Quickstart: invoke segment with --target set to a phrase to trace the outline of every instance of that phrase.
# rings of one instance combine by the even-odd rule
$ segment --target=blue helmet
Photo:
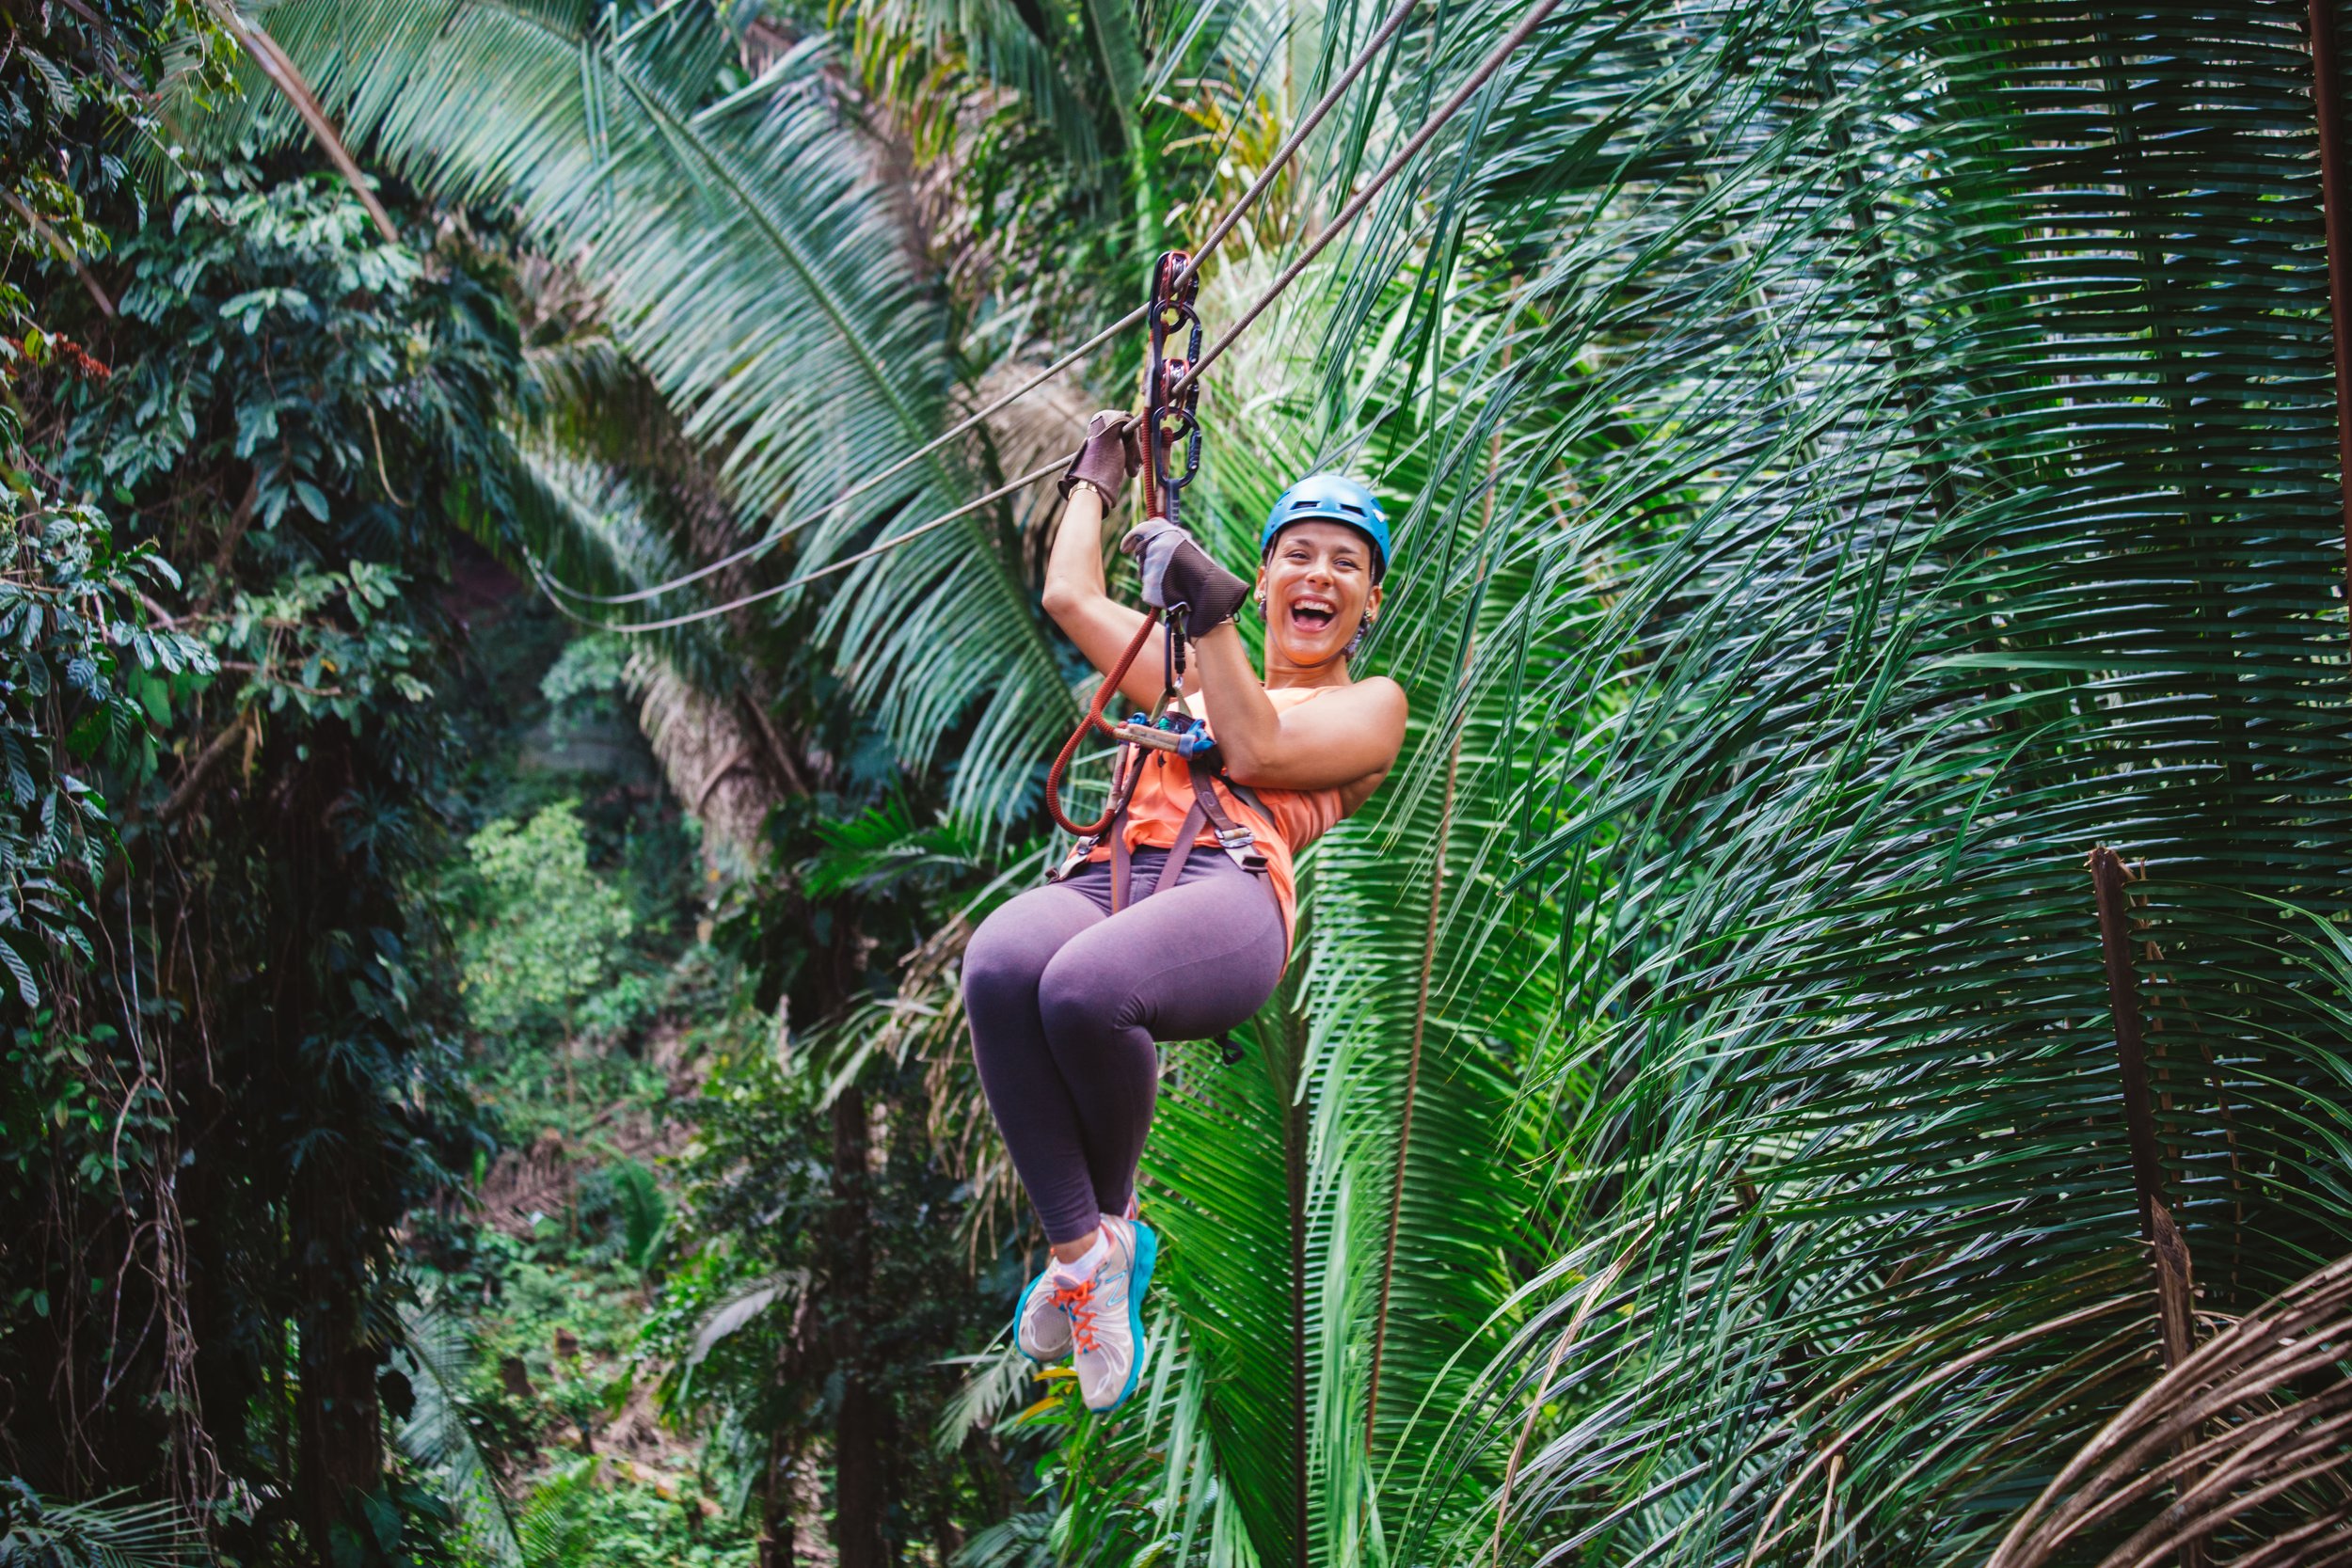
[[[1329,520],[1345,524],[1363,533],[1375,547],[1374,578],[1376,582],[1385,575],[1391,544],[1385,515],[1370,489],[1338,473],[1318,473],[1298,481],[1277,500],[1269,515],[1262,538],[1262,560],[1269,555],[1279,531],[1292,524],[1311,520]]]

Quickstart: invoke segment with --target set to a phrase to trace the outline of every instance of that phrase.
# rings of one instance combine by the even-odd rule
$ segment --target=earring
[[[1261,592],[1255,595],[1255,607],[1262,619],[1265,614],[1268,601],[1266,594]]]
[[[1374,625],[1372,614],[1368,611],[1362,615],[1359,627],[1343,652],[1343,657],[1351,657],[1359,651]]]

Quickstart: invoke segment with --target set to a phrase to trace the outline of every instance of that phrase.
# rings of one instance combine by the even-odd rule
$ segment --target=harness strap
[[[1217,776],[1220,782],[1244,804],[1264,820],[1270,823],[1277,819],[1252,787],[1242,784],[1220,772]]]
[[[1110,825],[1111,913],[1118,913],[1127,906],[1131,880],[1131,858],[1125,831],[1128,814],[1122,801]]]
[[[1256,877],[1279,906],[1279,897],[1269,874],[1266,857],[1258,849],[1256,833],[1230,815],[1219,796],[1220,785],[1230,789],[1262,818],[1273,820],[1254,790],[1229,779],[1199,757],[1187,758],[1194,798],[1147,897],[1176,886],[1202,828],[1214,831],[1221,849],[1242,869]],[[1133,888],[1132,861],[1126,832],[1133,792],[1144,765],[1167,765],[1164,753],[1144,758],[1136,748],[1122,748],[1122,767],[1114,785],[1113,805],[1106,830],[1110,840],[1111,913],[1128,908]],[[1083,838],[1053,879],[1057,880],[1077,868],[1098,840]]]
[[[1188,759],[1194,791],[1195,810],[1200,812],[1215,831],[1220,847],[1238,867],[1264,879],[1268,876],[1266,858],[1257,847],[1255,832],[1235,822],[1219,799],[1217,774],[1199,756]]]
[[[1168,891],[1178,882],[1194,843],[1207,816],[1200,800],[1197,797],[1177,832],[1174,845],[1165,861],[1152,891],[1154,895]]]

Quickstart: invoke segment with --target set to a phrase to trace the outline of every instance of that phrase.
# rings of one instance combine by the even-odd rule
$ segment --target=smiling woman
[[[1389,546],[1385,517],[1369,491],[1337,476],[1314,475],[1287,492],[1267,520],[1255,597],[1268,623],[1265,678],[1253,668],[1232,618],[1252,590],[1166,518],[1147,519],[1121,546],[1140,560],[1147,603],[1185,606],[1196,656],[1183,705],[1200,706],[1222,767],[1157,750],[1144,762],[1108,836],[1066,875],[1003,906],[972,938],[963,980],[976,1057],[992,1109],[1054,1250],[1055,1261],[1023,1292],[1015,1323],[1022,1350],[1039,1362],[1072,1357],[1089,1407],[1115,1410],[1136,1387],[1145,1355],[1139,1307],[1157,1257],[1157,1238],[1134,1209],[1135,1180],[1157,1094],[1159,1040],[1213,1037],[1245,1022],[1271,994],[1287,960],[1295,911],[1294,855],[1364,802],[1386,776],[1404,740],[1407,713],[1403,689],[1384,677],[1355,681],[1348,663],[1378,610]],[[1042,602],[1055,621],[1106,676],[1124,663],[1146,617],[1107,595],[1100,525],[1135,466],[1120,416],[1098,416],[1062,484],[1068,505],[1049,562]],[[1121,691],[1144,706],[1161,696],[1154,679],[1130,671]],[[1136,872],[1150,874],[1149,897],[1127,896]]]

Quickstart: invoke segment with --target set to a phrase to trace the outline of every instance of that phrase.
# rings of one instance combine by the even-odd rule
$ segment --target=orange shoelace
[[[1054,1292],[1054,1303],[1067,1312],[1071,1321],[1074,1349],[1090,1353],[1097,1349],[1094,1326],[1094,1309],[1092,1301],[1094,1279],[1090,1276],[1080,1284],[1057,1286]]]

